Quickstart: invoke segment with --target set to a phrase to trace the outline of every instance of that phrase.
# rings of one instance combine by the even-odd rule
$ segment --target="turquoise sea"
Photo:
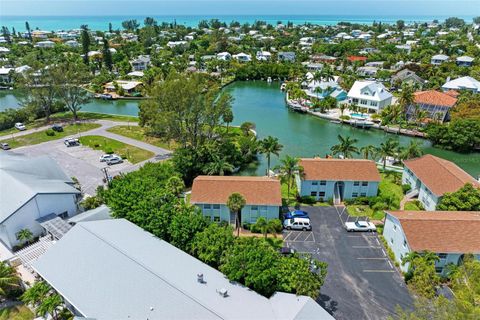
[[[201,15],[154,15],[153,17],[159,22],[175,23],[192,27],[197,26],[200,20],[216,18],[220,20],[228,23],[234,20],[243,23],[247,22],[251,23],[257,20],[267,21],[268,23],[275,24],[279,21],[285,23],[290,21],[296,24],[300,24],[309,23],[323,25],[334,25],[342,21],[346,21],[354,23],[371,24],[375,21],[385,23],[394,23],[401,18],[408,23],[413,22],[428,22],[436,19],[440,21],[445,20],[449,16],[432,16],[420,15],[398,16],[345,15],[239,15],[221,15],[217,16]],[[108,24],[111,23],[114,29],[121,29],[121,22],[130,19],[135,19],[143,25],[145,16],[131,16],[127,15],[117,16],[2,16],[0,12],[0,26],[5,26],[11,29],[14,27],[16,31],[25,31],[25,21],[29,22],[31,29],[38,29],[51,31],[75,29],[86,23],[91,30],[108,30]],[[459,16],[470,23],[475,15],[470,16]]]

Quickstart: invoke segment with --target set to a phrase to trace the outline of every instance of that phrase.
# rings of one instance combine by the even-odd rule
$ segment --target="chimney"
[[[217,291],[221,296],[225,298],[228,297],[228,293],[227,289],[223,288],[219,289],[221,290],[217,290]]]
[[[204,280],[203,273],[198,273],[197,276],[197,281],[202,284],[204,283]]]

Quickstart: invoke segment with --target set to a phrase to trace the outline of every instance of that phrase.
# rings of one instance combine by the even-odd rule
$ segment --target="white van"
[[[304,230],[302,231],[312,230],[312,229],[309,218],[293,218],[289,219],[285,219],[283,225],[285,229],[290,230]]]

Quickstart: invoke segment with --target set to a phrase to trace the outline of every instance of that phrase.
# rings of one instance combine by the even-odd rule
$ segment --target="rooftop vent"
[[[197,281],[200,283],[205,283],[204,281],[204,277],[202,273],[198,273],[197,276]]]
[[[221,296],[225,298],[228,297],[228,292],[226,288],[222,288],[216,291],[221,295]]]

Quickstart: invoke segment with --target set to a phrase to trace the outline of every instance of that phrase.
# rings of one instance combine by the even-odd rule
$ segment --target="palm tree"
[[[38,281],[40,282],[37,282],[31,287],[24,292],[20,298],[24,303],[33,306],[37,305],[37,304],[46,299],[46,298],[49,294],[51,290],[51,288],[47,283],[43,281]]]
[[[288,155],[285,158],[280,160],[281,164],[275,168],[279,171],[282,178],[287,185],[287,193],[288,199],[290,196],[290,188],[294,181],[294,175],[297,173],[302,173],[303,169],[299,164],[299,158],[292,157]]]
[[[376,153],[383,161],[383,168],[385,171],[387,157],[391,156],[395,156],[397,151],[398,151],[399,146],[399,142],[398,140],[393,138],[389,138],[386,142],[382,142],[379,147],[376,148]]]
[[[1,263],[0,261],[0,296],[3,297],[6,295],[7,290],[13,287],[18,287],[19,285],[19,278],[17,274],[16,269],[6,263],[6,262],[2,261]]]
[[[368,145],[360,148],[360,151],[363,155],[364,159],[369,159],[370,157],[374,158],[376,150],[376,147],[373,145]]]
[[[317,99],[321,99],[318,97],[320,96],[318,95],[323,93],[323,89],[319,86],[317,87],[315,87],[314,92],[315,94],[316,92],[317,98]]]
[[[33,235],[31,231],[27,228],[24,228],[17,232],[16,236],[17,240],[22,242],[24,241],[28,243],[33,239]]]
[[[236,221],[237,237],[239,236],[240,226],[240,213],[243,208],[246,204],[246,201],[244,197],[239,193],[234,192],[230,195],[227,201],[227,206],[231,212],[235,212],[236,217]]]
[[[62,304],[63,303],[62,299],[60,295],[55,293],[55,294],[50,295],[43,300],[38,306],[36,310],[37,314],[44,316],[48,313],[54,320],[58,318],[57,316],[59,311],[58,309]]]
[[[359,141],[357,139],[348,137],[345,138],[340,135],[338,135],[338,139],[340,143],[331,147],[331,150],[334,156],[335,155],[341,154],[346,158],[351,158],[353,154],[354,153],[358,154],[359,152],[358,148],[354,145]]]
[[[267,161],[267,171],[266,175],[269,176],[270,174],[270,166],[271,156],[272,154],[277,156],[278,157],[283,147],[283,145],[281,145],[276,137],[269,136],[260,141],[260,152],[266,155]]]
[[[405,160],[413,158],[421,157],[423,155],[423,151],[420,146],[422,145],[419,142],[412,140],[407,147],[404,148],[401,154],[401,159]]]
[[[227,108],[223,114],[222,116],[222,120],[227,124],[226,128],[226,132],[228,135],[229,129],[229,124],[233,121],[234,117],[232,110],[229,108]]]
[[[325,65],[322,69],[320,73],[321,77],[322,80],[328,82],[330,81],[334,81],[334,74],[332,69],[327,65]]]
[[[221,157],[217,155],[213,155],[212,158],[213,158],[211,162],[207,164],[206,165],[204,169],[204,173],[208,175],[214,175],[218,174],[218,175],[222,176],[226,173],[232,172],[234,170],[234,166],[230,163],[229,163],[225,157]]]
[[[272,233],[276,238],[276,229],[274,221],[272,220],[267,221],[264,217],[259,217],[255,224],[261,231],[265,238],[267,238],[268,233]]]

